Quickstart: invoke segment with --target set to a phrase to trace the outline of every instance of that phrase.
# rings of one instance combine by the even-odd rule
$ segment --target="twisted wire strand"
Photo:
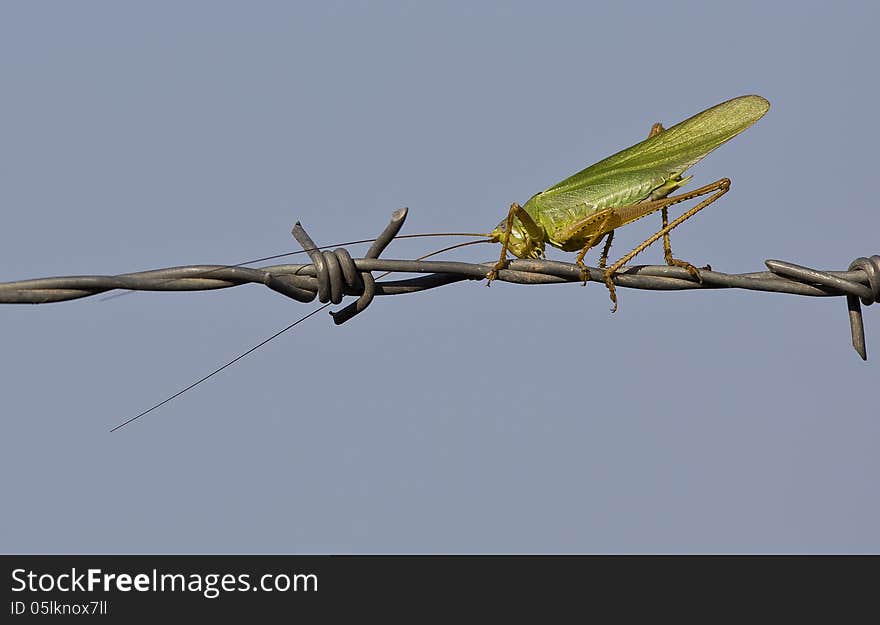
[[[354,295],[359,299],[333,314],[335,324],[344,323],[366,309],[375,296],[411,293],[439,287],[465,280],[483,280],[494,263],[382,259],[378,257],[400,230],[408,213],[406,208],[393,211],[391,220],[363,258],[353,259],[344,248],[321,252],[298,222],[292,234],[308,253],[312,262],[308,264],[282,264],[258,268],[234,267],[218,265],[190,265],[115,275],[65,276],[0,283],[0,303],[19,304],[38,304],[67,301],[100,294],[115,289],[150,291],[197,291],[227,288],[250,283],[262,284],[277,292],[301,302],[340,303],[345,295]],[[705,269],[701,270],[702,283],[695,281],[685,268],[648,265],[625,267],[613,278],[618,287],[648,290],[737,289],[820,297],[846,296],[853,347],[864,361],[867,357],[861,305],[870,305],[880,300],[880,255],[856,258],[845,271],[822,271],[779,260],[766,260],[767,272],[729,274]],[[515,259],[498,272],[498,280],[519,284],[552,284],[582,281],[581,270],[574,264],[544,259],[531,260]],[[375,271],[426,274],[411,278],[376,282],[371,274]],[[590,281],[604,282],[603,269],[589,267]]]

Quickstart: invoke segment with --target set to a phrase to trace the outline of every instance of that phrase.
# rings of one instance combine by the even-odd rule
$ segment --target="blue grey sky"
[[[378,299],[365,314],[338,328],[324,312],[177,400],[112,435],[108,429],[213,369],[312,309],[256,285],[203,293],[139,293],[107,301],[94,298],[48,306],[2,306],[1,552],[458,553],[877,552],[880,548],[880,428],[875,391],[880,369],[880,315],[866,308],[869,361],[863,363],[851,349],[844,301],[734,291],[667,293],[620,290],[620,310],[612,316],[601,284],[531,287],[471,282],[410,296]],[[509,206],[645,136],[654,121],[671,124],[735,95],[761,93],[773,106],[761,122],[695,166],[693,186],[729,176],[731,193],[673,233],[676,255],[727,272],[761,271],[766,257],[843,270],[854,258],[880,252],[877,198],[878,8],[870,2],[674,2],[544,3],[9,2],[0,7],[0,205],[0,280],[75,274],[110,274],[191,263],[228,263],[296,249],[289,230],[298,219],[319,244],[374,236],[398,206],[411,208],[405,232],[491,229]],[[619,230],[614,249],[622,254],[651,233],[659,217]],[[388,258],[410,258],[437,245],[430,240],[394,244]],[[463,249],[455,258],[490,261],[498,248]],[[652,246],[639,261],[662,263],[662,249]]]

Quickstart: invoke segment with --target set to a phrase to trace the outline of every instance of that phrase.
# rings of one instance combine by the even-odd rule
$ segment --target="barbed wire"
[[[344,323],[367,308],[375,296],[413,293],[466,280],[483,280],[495,263],[380,259],[380,255],[401,229],[407,214],[406,208],[393,211],[391,221],[362,259],[353,259],[345,248],[320,251],[298,222],[292,233],[311,259],[309,264],[281,264],[258,268],[217,265],[190,265],[116,275],[64,276],[0,283],[0,303],[19,304],[40,304],[73,300],[119,289],[138,291],[197,291],[227,288],[250,283],[262,284],[296,301],[339,304],[348,295],[358,296],[358,300],[331,314],[336,324]],[[737,289],[820,297],[846,296],[853,346],[863,360],[867,359],[861,304],[869,305],[880,300],[880,255],[856,258],[845,271],[822,271],[778,260],[766,260],[767,272],[731,274],[701,268],[702,283],[695,281],[686,269],[678,267],[643,265],[622,268],[613,279],[618,287],[651,290]],[[574,264],[544,259],[530,260],[515,259],[498,272],[498,280],[519,284],[553,284],[582,281],[581,269]],[[373,271],[426,274],[418,277],[377,282],[372,275]],[[589,280],[604,282],[604,269],[589,267]]]

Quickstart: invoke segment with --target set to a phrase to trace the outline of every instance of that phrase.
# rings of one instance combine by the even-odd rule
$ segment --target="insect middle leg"
[[[607,256],[610,249],[610,244],[613,237],[613,230],[606,229],[614,214],[613,209],[610,209],[589,218],[589,222],[599,224],[594,233],[581,250],[576,259],[576,264],[581,270],[581,278],[585,286],[589,278],[589,272],[583,260],[586,253],[600,241],[604,235],[608,235],[600,260],[600,267],[604,268],[607,261]]]

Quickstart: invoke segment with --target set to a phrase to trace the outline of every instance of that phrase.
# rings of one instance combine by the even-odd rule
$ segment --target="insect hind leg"
[[[730,180],[725,177],[715,182],[690,192],[661,200],[665,205],[661,210],[665,211],[670,205],[696,197],[712,194],[671,222],[667,223],[657,232],[605,270],[605,283],[609,290],[613,305],[612,312],[617,311],[617,301],[613,278],[617,271],[628,262],[661,237],[668,236],[669,232],[685,221],[723,196],[730,189]],[[702,282],[699,272],[693,265],[689,266],[697,273],[696,279]],[[669,256],[673,261],[678,260],[671,257],[671,251]]]
[[[614,235],[614,230],[610,230],[607,234],[606,240],[598,262],[598,267],[601,269],[605,269],[607,265],[608,255],[609,255],[612,242]]]

